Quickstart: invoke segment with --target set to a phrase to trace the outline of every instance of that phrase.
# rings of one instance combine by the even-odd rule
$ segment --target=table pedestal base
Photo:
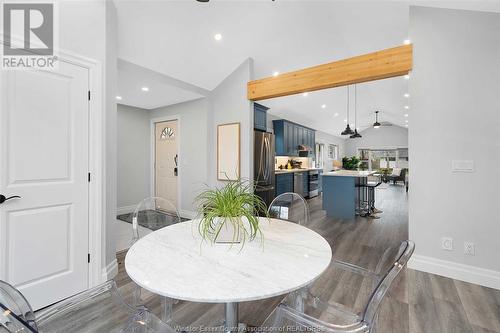
[[[225,303],[225,315],[224,332],[227,333],[233,333],[238,331],[239,322],[238,321],[238,303],[236,302],[231,302],[229,303]]]
[[[165,323],[171,323],[173,310],[173,306],[174,300],[170,298],[166,297],[163,297],[162,299],[162,303],[163,311],[162,318]]]

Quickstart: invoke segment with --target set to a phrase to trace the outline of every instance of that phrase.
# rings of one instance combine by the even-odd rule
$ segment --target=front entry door
[[[178,152],[177,148],[178,132],[178,124],[176,119],[171,121],[160,122],[155,124],[155,196],[169,200],[177,209],[177,186],[178,164]]]
[[[89,110],[88,93],[88,69],[60,61],[58,70],[50,71],[0,71],[0,194],[8,197],[16,195],[21,196],[0,204],[0,278],[12,284],[22,292],[35,309],[40,308],[80,292],[88,288],[88,145]]]

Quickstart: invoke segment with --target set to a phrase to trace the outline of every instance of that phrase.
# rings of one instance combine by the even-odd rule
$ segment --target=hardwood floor
[[[412,270],[405,270],[395,283],[388,296],[382,304],[378,324],[378,333],[500,333],[500,291]],[[315,198],[309,201],[311,217],[308,227],[318,232],[331,244],[334,258],[353,263],[373,270],[378,260],[388,245],[395,245],[408,238],[408,199],[403,186],[391,186],[377,190],[377,207],[383,211],[380,219],[372,220],[362,218],[352,221],[327,218],[321,207],[321,198]],[[330,268],[312,286],[313,292],[319,292],[322,296],[360,312],[368,295],[366,281],[343,274]],[[174,320],[182,325],[192,324],[192,326],[220,324],[223,317],[223,305],[180,302],[174,305]],[[283,297],[277,297],[269,300],[240,303],[240,321],[256,326],[261,324]],[[127,276],[123,266],[125,253],[120,253],[118,257],[119,271],[116,281],[120,288],[128,295],[134,284]],[[159,315],[160,311],[160,297],[150,294],[146,298],[146,305]]]

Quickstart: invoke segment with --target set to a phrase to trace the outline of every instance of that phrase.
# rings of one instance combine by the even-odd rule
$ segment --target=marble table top
[[[320,276],[329,265],[332,257],[331,247],[325,239],[314,231],[294,223],[273,219],[260,218],[260,224],[264,237],[262,243],[260,239],[245,243],[242,249],[240,244],[213,244],[202,240],[197,228],[199,220],[193,220],[169,226],[154,232],[142,238],[129,249],[125,259],[125,268],[131,279],[140,286],[154,293],[176,299],[199,302],[214,303],[240,302],[262,299],[284,294],[304,287]]]

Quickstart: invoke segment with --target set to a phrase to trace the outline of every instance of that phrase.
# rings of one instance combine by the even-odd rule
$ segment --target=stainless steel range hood
[[[309,153],[313,150],[309,147],[305,145],[298,145],[298,149],[299,157],[309,157]]]

